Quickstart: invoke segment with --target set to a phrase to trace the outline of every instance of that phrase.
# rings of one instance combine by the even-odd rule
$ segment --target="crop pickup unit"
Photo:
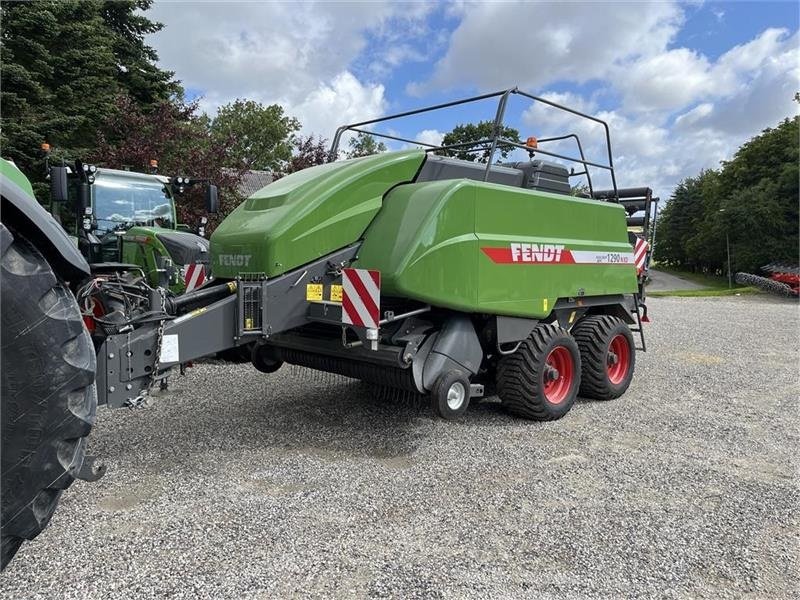
[[[639,236],[628,231],[643,210],[649,220],[652,199],[650,189],[617,190],[607,124],[598,119],[515,88],[342,127],[336,132],[329,163],[294,173],[254,193],[221,223],[210,240],[212,284],[179,296],[152,285],[135,266],[94,274],[58,224],[37,204],[24,177],[4,167],[2,226],[3,378],[3,564],[8,561],[22,540],[34,537],[49,520],[60,492],[75,478],[93,479],[102,474],[84,454],[85,438],[94,420],[96,401],[113,407],[136,406],[172,367],[230,348],[250,347],[253,366],[269,374],[288,362],[430,396],[434,412],[448,420],[464,414],[471,399],[494,390],[508,410],[527,419],[557,420],[569,411],[577,395],[606,400],[620,396],[628,387],[634,372],[637,332],[643,349],[644,281],[648,250],[646,225]],[[493,98],[498,100],[493,136],[453,146],[429,146],[338,162],[338,145],[345,131],[362,132],[423,146],[417,142],[364,129],[370,125]],[[519,143],[500,136],[509,97],[520,96],[598,123],[604,128],[608,163],[588,161],[576,134]],[[529,161],[496,164],[492,157],[503,146],[528,151]],[[545,150],[549,142],[574,140],[578,157]],[[612,190],[594,190],[591,168],[609,172]],[[450,157],[455,150],[488,154],[486,165]],[[571,195],[570,178],[586,176],[590,192],[581,197]],[[88,299],[105,308],[102,313],[80,314]],[[578,173],[543,157],[579,164]],[[83,317],[93,321],[93,334],[84,326]]]

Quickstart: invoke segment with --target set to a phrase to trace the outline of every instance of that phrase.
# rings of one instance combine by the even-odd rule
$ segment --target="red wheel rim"
[[[629,369],[631,353],[628,339],[622,334],[617,334],[611,341],[608,349],[607,368],[607,372],[609,380],[612,384],[616,385],[622,382],[627,375]]]
[[[574,361],[571,353],[565,346],[557,346],[547,355],[543,377],[543,389],[545,397],[550,404],[559,404],[567,398],[571,390],[574,379]]]

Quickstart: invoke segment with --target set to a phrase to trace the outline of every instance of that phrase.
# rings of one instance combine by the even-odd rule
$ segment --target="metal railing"
[[[575,172],[573,168],[569,177],[585,175],[590,193],[593,197],[593,185],[589,167],[609,171],[614,193],[612,200],[619,202],[619,198],[614,168],[608,123],[600,119],[541,97],[535,96],[514,88],[504,90],[408,111],[342,126],[336,130],[329,154],[328,161],[335,161],[338,157],[338,150],[342,135],[349,131],[425,147],[427,152],[438,152],[458,149],[464,152],[489,152],[483,181],[488,180],[498,147],[516,147],[531,153],[536,153],[583,165],[583,171]],[[535,148],[514,140],[502,137],[503,123],[508,100],[511,95],[519,95],[529,99],[592,121],[602,125],[605,133],[608,163],[604,164],[587,160],[579,136],[575,133],[539,139]],[[364,129],[364,126],[481,101],[492,98],[499,98],[494,120],[492,133],[490,137],[462,143],[439,146],[390,134]],[[567,140],[574,139],[578,150],[579,158],[541,149],[538,144]]]

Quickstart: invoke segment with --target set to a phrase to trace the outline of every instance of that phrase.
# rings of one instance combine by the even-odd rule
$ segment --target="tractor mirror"
[[[67,181],[68,167],[50,167],[50,192],[51,200],[55,202],[67,202],[68,198],[68,186]]]
[[[208,184],[206,187],[206,211],[210,214],[217,214],[219,207],[218,190],[216,185],[212,184]]]
[[[85,213],[86,209],[91,206],[90,187],[88,183],[83,183],[83,182],[78,185],[78,197],[77,199],[78,203],[77,207],[82,217]]]

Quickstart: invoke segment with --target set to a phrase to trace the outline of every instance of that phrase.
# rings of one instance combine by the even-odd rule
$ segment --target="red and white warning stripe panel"
[[[644,269],[649,243],[644,239],[637,236],[637,239],[634,248],[634,260],[637,270],[637,274],[640,274]]]
[[[375,270],[347,268],[342,270],[342,323],[362,327],[378,329],[380,319],[380,272]]]
[[[184,280],[186,288],[185,291],[189,292],[203,285],[206,279],[204,265],[199,263],[185,264],[184,271]]]

